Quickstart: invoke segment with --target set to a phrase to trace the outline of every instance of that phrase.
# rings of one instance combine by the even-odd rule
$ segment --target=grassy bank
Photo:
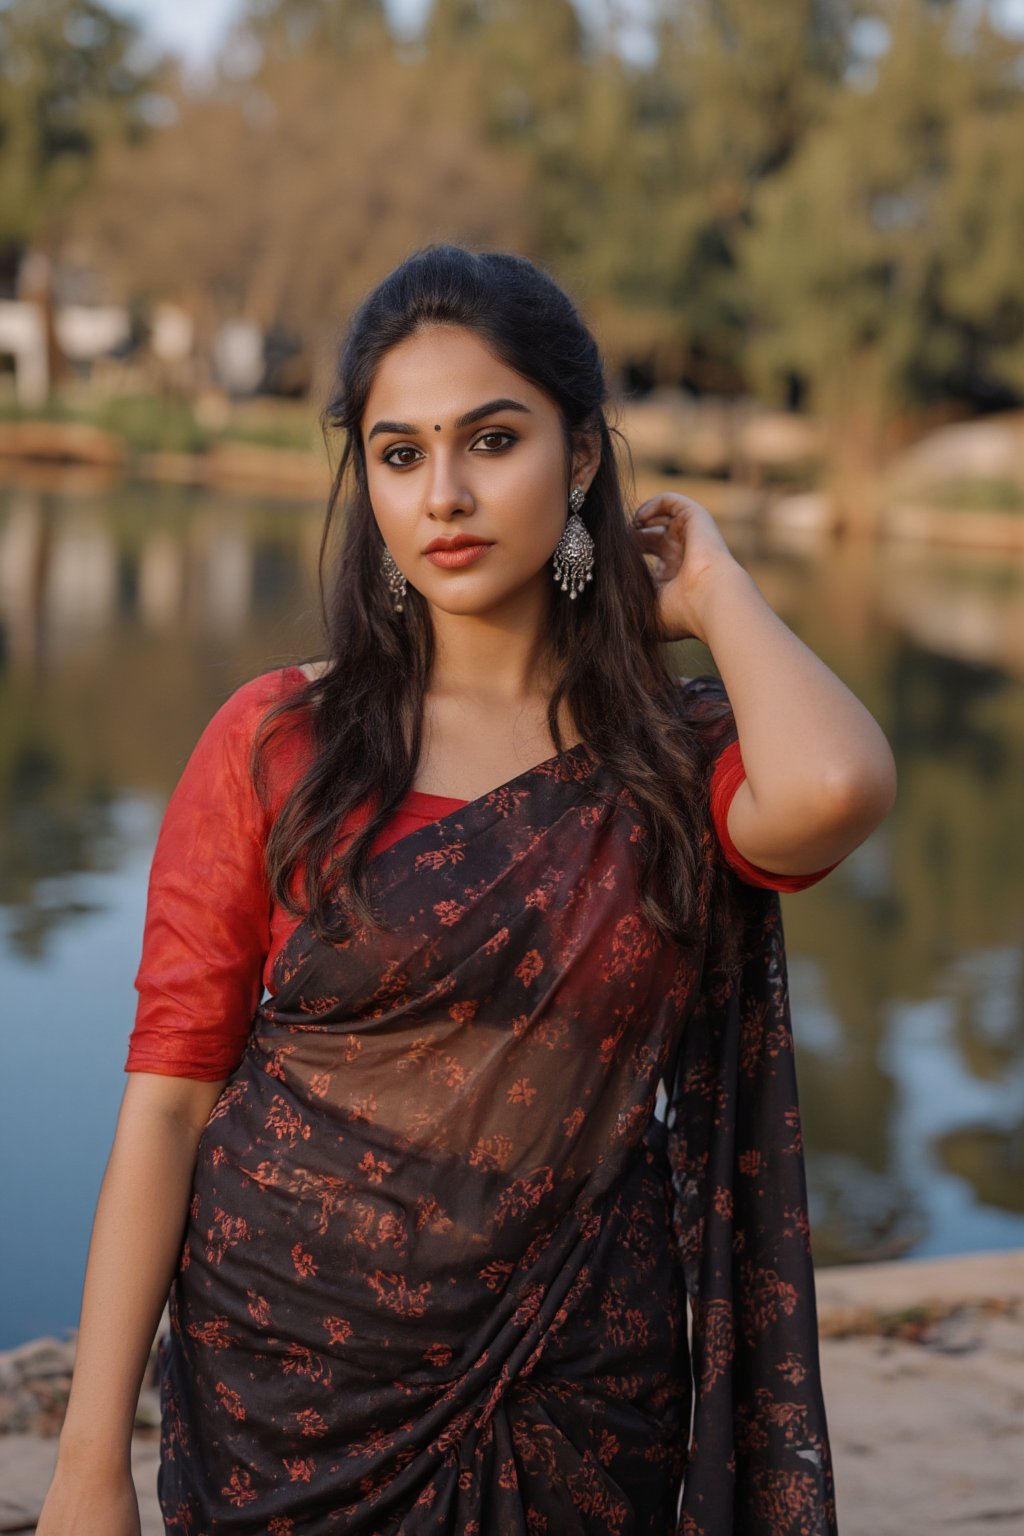
[[[315,450],[321,441],[315,408],[307,402],[261,398],[234,402],[216,393],[193,400],[174,394],[121,393],[98,396],[93,392],[70,390],[54,396],[44,407],[26,410],[11,399],[0,399],[0,422],[19,423],[23,422],[86,425],[111,434],[123,443],[130,459],[151,453],[203,454],[222,441],[295,451]]]

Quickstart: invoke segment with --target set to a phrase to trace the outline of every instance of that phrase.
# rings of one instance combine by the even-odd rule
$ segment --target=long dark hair
[[[367,864],[374,839],[411,789],[420,753],[424,700],[434,660],[434,634],[426,600],[410,585],[398,614],[380,570],[384,546],[370,503],[360,423],[378,365],[391,348],[424,327],[442,324],[471,329],[507,365],[545,393],[559,408],[566,436],[568,485],[571,445],[582,433],[598,436],[601,456],[582,514],[595,545],[594,578],[577,601],[559,600],[553,583],[544,641],[557,681],[548,706],[548,724],[558,755],[564,750],[558,715],[565,700],[586,747],[630,793],[647,829],[640,876],[645,912],[654,926],[689,950],[701,943],[710,908],[729,904],[728,886],[718,874],[712,891],[701,891],[702,846],[708,835],[707,776],[701,730],[681,720],[678,682],[669,672],[658,632],[654,581],[627,523],[612,433],[605,416],[606,384],[597,344],[571,300],[548,274],[523,257],[440,244],[418,251],[387,276],[357,309],[342,351],[336,388],[323,413],[325,433],[339,429],[346,435],[329,498],[321,550],[320,573],[328,666],[267,715],[254,748],[254,773],[263,786],[269,742],[287,717],[307,719],[313,742],[312,760],[273,823],[266,850],[272,893],[293,915],[308,914],[318,934],[332,940],[345,936],[348,910],[369,924],[380,924],[368,897]],[[334,854],[345,814],[366,801],[372,814],[339,857]],[[339,505],[344,507],[341,547],[328,579],[328,558]],[[305,866],[302,901],[294,893],[295,873]]]

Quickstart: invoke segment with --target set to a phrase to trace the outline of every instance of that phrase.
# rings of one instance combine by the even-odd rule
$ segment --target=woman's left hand
[[[680,493],[666,492],[646,500],[634,513],[634,526],[641,551],[657,557],[652,573],[657,590],[658,613],[663,640],[696,638],[706,643],[700,616],[701,601],[717,570],[736,563],[710,512],[703,505]]]
[[[640,550],[654,555],[659,625],[666,640],[695,637],[708,646],[735,716],[745,776],[730,804],[729,832],[737,851],[753,864],[783,874],[801,874],[829,868],[859,845],[890,811],[896,794],[896,772],[891,748],[876,721],[839,678],[776,615],[747,571],[733,558],[708,509],[682,494],[664,493],[641,504],[633,520]]]

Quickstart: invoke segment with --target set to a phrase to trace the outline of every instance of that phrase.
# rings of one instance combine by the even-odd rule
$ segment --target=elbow
[[[888,816],[895,804],[898,786],[895,759],[886,742],[885,751],[868,765],[861,765],[853,772],[836,772],[827,779],[822,798],[830,808],[829,818],[833,825],[859,831],[865,837]]]

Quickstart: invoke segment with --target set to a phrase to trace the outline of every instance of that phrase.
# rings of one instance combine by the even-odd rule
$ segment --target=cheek
[[[559,535],[567,514],[567,492],[565,488],[566,474],[563,460],[548,451],[524,455],[515,463],[509,461],[508,476],[504,484],[504,496],[520,510],[525,522],[536,531],[553,529],[555,538]]]
[[[367,487],[371,508],[385,542],[401,542],[404,529],[410,527],[409,496],[401,494],[405,483],[397,477],[393,478],[379,472],[369,471],[367,475]]]

